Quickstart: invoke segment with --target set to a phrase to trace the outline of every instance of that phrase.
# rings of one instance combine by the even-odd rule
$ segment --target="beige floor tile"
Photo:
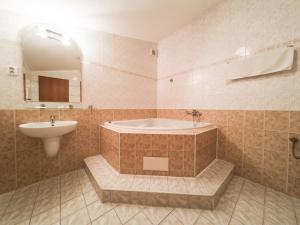
[[[159,224],[162,225],[182,225],[184,224],[180,222],[174,215],[170,214]]]
[[[60,193],[59,187],[55,187],[57,186],[53,187],[49,187],[41,189],[39,189],[39,192],[37,197],[37,201],[48,198],[50,198],[55,195],[59,195]]]
[[[10,191],[12,192],[8,192],[0,195],[0,205],[2,205],[9,202],[11,199],[14,193],[14,191]]]
[[[15,224],[18,225],[29,225],[30,224],[30,220],[27,220],[23,221],[19,223]]]
[[[0,204],[0,217],[3,213],[4,214],[5,211],[9,203],[7,202],[8,203],[4,203]]]
[[[221,198],[217,206],[214,210],[201,210],[200,215],[200,216],[204,217],[211,222],[218,225],[226,225],[229,223],[235,204],[235,203],[225,198]]]
[[[44,180],[40,182],[39,191],[39,192],[44,189],[52,189],[56,188],[54,189],[60,188],[60,177],[55,177],[51,178]]]
[[[100,217],[96,220],[92,222],[92,225],[121,225],[121,223],[117,215],[114,210],[112,210]]]
[[[62,189],[61,194],[61,202],[63,203],[77,197],[82,195],[82,192],[80,186],[74,186],[76,187],[72,187],[68,189]]]
[[[265,187],[261,185],[250,181],[246,181],[242,189],[241,194],[241,195],[245,196],[249,198],[251,198],[258,202],[262,204],[264,204],[265,199]]]
[[[91,222],[86,208],[84,208],[68,216],[61,220],[61,225],[86,225],[91,223],[89,222]]]
[[[6,210],[6,212],[10,212],[27,207],[29,207],[33,206],[35,202],[35,198],[33,198],[30,196],[21,196],[23,197],[15,198],[11,199],[8,206]]]
[[[89,191],[94,190],[92,183],[88,180],[86,181],[85,179],[82,183],[81,181],[81,186],[83,194],[84,193],[89,192]]]
[[[91,190],[91,191],[84,193],[84,197],[85,199],[86,205],[88,205],[98,200],[99,200],[99,198],[96,192],[94,191],[96,190]]]
[[[113,210],[115,210],[118,216],[123,224],[130,220],[132,218],[140,212],[143,208],[143,206],[139,205],[135,205],[123,204],[118,206]]]
[[[40,200],[35,203],[35,206],[33,211],[33,215],[36,215],[49,210],[50,209],[56,207],[60,205],[60,196],[58,195],[54,195],[49,198]]]
[[[80,209],[84,208],[85,206],[84,198],[83,195],[80,196],[66,202],[61,205],[61,218],[63,218],[69,215],[70,215]]]
[[[288,211],[284,210],[283,212],[282,208],[271,208],[265,207],[264,221],[264,225],[297,225],[296,220],[296,216],[294,212],[295,211]]]
[[[78,170],[77,171],[77,175],[79,178],[80,179],[88,178],[88,174],[87,176],[85,169],[80,169]]]
[[[157,225],[172,212],[173,209],[172,208],[164,207],[146,207],[143,211],[144,215],[150,220],[152,224]]]
[[[263,224],[264,206],[253,199],[247,197],[243,197],[241,196],[238,201],[236,206],[231,220],[230,225],[261,225]]]
[[[152,224],[148,219],[143,213],[140,213],[133,218],[129,220],[126,224],[127,225],[152,225]]]
[[[201,216],[200,216],[194,225],[216,225],[218,224],[214,224],[205,218]]]
[[[52,224],[60,221],[60,206],[58,206],[51,209],[37,215],[32,217],[30,224],[31,225],[52,225]]]
[[[234,177],[233,177],[228,186],[223,196],[223,197],[228,199],[234,202],[236,202],[237,201],[241,190],[244,183],[244,179],[237,176],[236,176]]]
[[[115,204],[107,203],[103,203],[99,200],[87,206],[88,212],[90,217],[92,221],[106,213],[111,210],[116,206]]]
[[[39,183],[35,183],[35,184],[30,185],[16,190],[13,196],[13,199],[20,198],[35,198],[37,196],[39,187]]]
[[[300,200],[292,198],[282,193],[278,192],[237,176],[232,179],[224,195],[221,199],[216,209],[212,211],[208,210],[175,209],[160,207],[147,207],[136,205],[102,203],[99,199],[90,182],[87,175],[84,170],[78,170],[61,176],[45,180],[39,183],[22,188],[16,191],[0,195],[0,225],[28,225],[31,220],[30,225],[88,225],[92,223],[94,225],[117,225],[122,224],[133,225],[156,225],[160,224],[181,225],[224,225],[262,225],[262,221],[266,225],[296,225],[296,215],[298,220],[298,225],[300,221]],[[160,185],[166,181],[153,182],[144,176],[137,176],[140,178],[134,182],[139,188],[154,189],[150,186]],[[183,190],[186,186],[184,179],[182,179],[183,183],[178,184],[178,179],[168,178],[168,188],[174,190]],[[217,182],[219,178],[212,175],[212,182]],[[133,185],[134,178],[131,175],[131,185]]]
[[[1,217],[0,222],[1,225],[13,225],[29,220],[32,214],[32,212],[33,206],[29,207],[27,207],[20,209],[17,210],[12,212],[6,213]]]
[[[269,188],[266,189],[266,194],[265,199],[266,203],[265,203],[267,207],[272,208],[280,208],[283,210],[291,211],[294,207],[292,200],[290,197],[283,193],[281,193]]]
[[[294,199],[292,199],[294,204],[296,216],[298,224],[299,225],[300,223],[300,199],[292,198]]]
[[[176,208],[172,213],[175,217],[181,221],[184,225],[193,225],[198,218],[200,214],[200,210],[194,209],[190,209]]]

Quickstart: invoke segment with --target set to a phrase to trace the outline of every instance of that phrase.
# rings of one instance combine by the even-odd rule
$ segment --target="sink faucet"
[[[188,115],[192,115],[193,119],[193,122],[195,122],[195,118],[196,116],[199,122],[200,116],[203,114],[199,111],[194,109],[195,110],[190,111],[186,111],[187,116]]]
[[[50,122],[51,126],[54,126],[55,124],[55,117],[56,116],[52,115],[50,117]]]

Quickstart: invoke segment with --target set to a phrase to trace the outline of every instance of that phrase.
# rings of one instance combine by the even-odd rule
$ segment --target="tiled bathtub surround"
[[[215,127],[207,131],[200,131],[196,134],[152,134],[148,132],[143,134],[139,133],[121,133],[101,126],[101,140],[100,144],[101,148],[101,153],[106,160],[118,171],[125,174],[137,174],[158,175],[179,176],[192,177],[197,175],[213,161],[216,157],[216,145],[217,131]],[[143,161],[144,157],[164,157],[168,158],[168,171],[143,170]]]
[[[98,136],[98,128],[100,124],[108,120],[129,119],[138,119],[156,117],[156,110],[141,109],[137,110],[83,110],[79,109],[69,110],[50,110],[0,110],[0,193],[4,192],[39,181],[46,178],[58,175],[65,172],[80,168],[83,164],[83,159],[89,156],[99,154]],[[64,136],[61,143],[61,148],[58,155],[53,158],[48,158],[44,152],[41,140],[28,137],[18,131],[17,126],[22,123],[42,121],[49,121],[50,115],[55,115],[57,120],[77,120],[79,123],[77,129],[73,132]]]
[[[292,155],[289,138],[294,136],[300,138],[300,112],[288,111],[248,111],[242,110],[238,111],[232,110],[200,110],[203,114],[201,120],[212,122],[218,126],[218,132],[217,157],[234,163],[236,167],[236,173],[244,177],[294,196],[300,197],[300,160],[296,160]],[[159,118],[186,119],[185,110],[181,109],[176,110],[170,109],[159,109],[157,113]],[[298,144],[297,150],[300,155],[300,148]]]

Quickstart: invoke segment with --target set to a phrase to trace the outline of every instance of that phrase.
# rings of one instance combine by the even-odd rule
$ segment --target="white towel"
[[[294,56],[294,47],[285,47],[283,48],[279,48],[257,54],[249,57],[245,57],[244,59],[238,61],[234,61],[228,64],[225,72],[229,80],[233,80],[245,78],[262,75],[276,72],[288,70],[292,69]]]

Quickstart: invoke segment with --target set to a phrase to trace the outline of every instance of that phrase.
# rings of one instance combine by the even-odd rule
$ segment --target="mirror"
[[[23,59],[24,101],[43,102],[81,102],[81,51],[77,44],[71,37],[55,28],[44,25],[33,25],[25,28],[21,33],[21,42]]]

